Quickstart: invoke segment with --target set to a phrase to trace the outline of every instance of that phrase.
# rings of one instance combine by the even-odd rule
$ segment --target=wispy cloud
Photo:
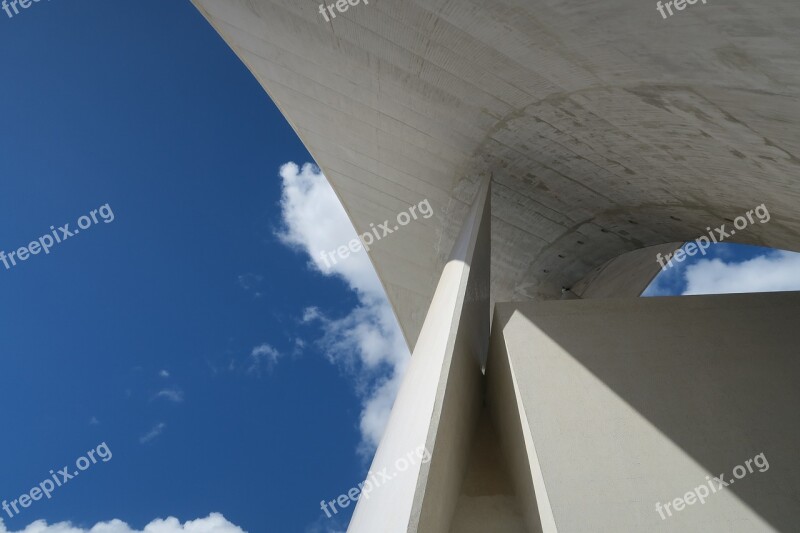
[[[170,377],[170,373],[167,370],[163,369],[158,373],[159,377],[164,378],[168,378]]]
[[[308,323],[314,321],[320,317],[320,313],[318,308],[314,306],[310,306],[312,307],[307,307],[304,311],[302,318],[302,323]]]
[[[342,519],[338,516],[334,516],[332,519],[323,517],[319,518],[305,527],[304,533],[345,533],[346,525],[342,524]]]
[[[251,350],[250,356],[251,362],[248,368],[248,373],[254,373],[260,376],[263,371],[271,372],[281,355],[277,350],[267,343],[262,343]]]
[[[315,307],[306,308],[302,319],[306,323],[316,323],[321,329],[322,335],[316,344],[324,349],[329,360],[345,369],[353,378],[356,390],[362,396],[362,410],[360,420],[362,442],[359,451],[366,455],[371,454],[380,440],[410,354],[391,307],[367,254],[361,253],[352,255],[348,260],[329,265],[318,255],[321,250],[330,250],[358,236],[341,204],[322,173],[315,166],[307,164],[300,168],[295,163],[288,163],[279,169],[284,186],[281,204],[284,228],[277,235],[286,244],[309,255],[310,267],[328,276],[336,276],[344,280],[357,295],[359,304],[345,316],[329,317]]]
[[[237,281],[240,287],[246,291],[251,292],[256,299],[262,296],[260,289],[260,287],[264,278],[260,275],[249,273],[248,273],[237,276]]]
[[[237,280],[239,284],[243,289],[247,290],[252,289],[259,285],[263,280],[263,276],[251,273],[247,273],[238,276]]]
[[[162,422],[155,425],[149,432],[144,435],[140,437],[139,441],[143,444],[147,443],[155,439],[162,434],[166,427],[165,423]]]
[[[90,425],[99,425],[100,423],[100,422],[96,416],[92,416],[89,422]]]
[[[163,389],[156,393],[153,399],[163,398],[175,403],[180,403],[184,401],[184,396],[183,392],[179,389],[173,388],[166,388],[168,389]]]

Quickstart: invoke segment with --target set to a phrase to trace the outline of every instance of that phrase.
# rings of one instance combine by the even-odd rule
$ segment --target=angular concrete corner
[[[800,505],[800,469],[795,455],[800,447],[800,427],[796,424],[800,393],[800,360],[797,355],[800,333],[794,324],[800,307],[800,292],[657,298],[552,301],[502,304],[496,305],[487,394],[517,479],[518,489],[530,517],[538,508],[543,531],[583,532],[612,531],[737,532],[796,531]],[[766,467],[753,459],[763,452]],[[711,479],[721,475],[724,487]]]
[[[490,183],[487,177],[479,186],[478,192],[438,284],[382,440],[369,472],[394,471],[396,461],[423,446],[431,453],[430,462],[417,463],[359,500],[349,527],[348,533],[391,533],[444,532],[449,530],[459,494],[482,401],[482,366],[489,339],[489,308],[488,289],[490,233]]]

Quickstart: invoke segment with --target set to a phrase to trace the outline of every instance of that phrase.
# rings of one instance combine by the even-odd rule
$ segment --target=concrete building
[[[656,257],[725,224],[729,241],[800,251],[800,102],[800,5],[794,0],[672,2],[556,0],[340,0],[328,6],[305,0],[193,0],[197,7],[258,79],[322,168],[360,234],[427,198],[436,214],[375,243],[369,254],[414,354],[371,470],[396,470],[397,460],[422,445],[432,453],[430,462],[416,464],[359,502],[349,529],[352,533],[739,531],[797,531],[800,508],[797,344],[800,333],[792,327],[800,296],[794,293],[637,299],[659,269]],[[770,212],[770,222],[739,225],[739,219],[761,204]]]

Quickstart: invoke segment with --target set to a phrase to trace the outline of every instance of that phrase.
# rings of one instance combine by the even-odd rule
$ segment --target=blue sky
[[[730,243],[712,244],[701,254],[695,246],[688,250],[693,253],[680,262],[674,262],[660,273],[645,291],[643,296],[661,296],[752,292],[768,292],[794,290],[800,290],[800,254],[754,246]]]
[[[181,531],[179,522],[199,519],[197,532],[325,532],[344,529],[348,516],[325,519],[318,502],[341,495],[363,478],[408,354],[365,255],[329,269],[308,253],[348,242],[352,230],[338,204],[299,140],[247,70],[189,3],[142,0],[135,2],[38,2],[11,19],[0,11],[0,47],[3,51],[3,97],[0,102],[0,250],[13,251],[67,223],[74,229],[79,218],[107,204],[114,221],[98,221],[71,238],[8,269],[0,265],[0,400],[3,438],[0,442],[0,500],[13,500],[104,441],[113,454],[12,518],[1,513],[0,532],[22,530],[36,520],[72,523],[75,529],[46,530],[78,533],[100,521],[123,520],[131,529],[115,524],[113,532],[139,530],[156,518],[176,517],[168,531]],[[652,292],[660,294],[684,292],[678,267]],[[734,264],[764,251],[735,250],[723,260]]]
[[[359,302],[346,283],[310,270],[307,257],[282,243],[274,234],[282,226],[280,167],[289,160],[310,161],[307,152],[253,78],[189,2],[40,2],[10,20],[0,12],[0,47],[4,52],[3,97],[0,101],[0,250],[14,250],[58,227],[109,203],[115,220],[100,224],[0,274],[1,307],[0,390],[4,438],[0,442],[0,498],[11,500],[104,441],[114,456],[12,518],[0,514],[13,532],[40,518],[86,526],[116,517],[139,529],[156,517],[176,516],[182,521],[218,512],[247,531],[300,531],[320,518],[319,501],[348,489],[366,470],[359,454],[361,397],[348,370],[327,360],[318,324],[301,322],[307,308],[314,306],[334,317],[346,316]],[[266,343],[281,355],[276,366],[263,358],[253,372],[252,349]],[[160,426],[162,432],[144,444],[139,440]]]

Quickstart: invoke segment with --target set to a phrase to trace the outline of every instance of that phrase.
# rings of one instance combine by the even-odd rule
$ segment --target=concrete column
[[[376,476],[383,472],[391,477],[360,498],[348,529],[349,533],[386,533],[447,532],[456,506],[482,401],[482,381],[481,362],[485,361],[489,333],[490,185],[488,177],[480,187],[438,284],[382,440],[369,471]],[[403,472],[398,470],[398,461],[423,448],[432,453],[428,462],[418,460]]]

